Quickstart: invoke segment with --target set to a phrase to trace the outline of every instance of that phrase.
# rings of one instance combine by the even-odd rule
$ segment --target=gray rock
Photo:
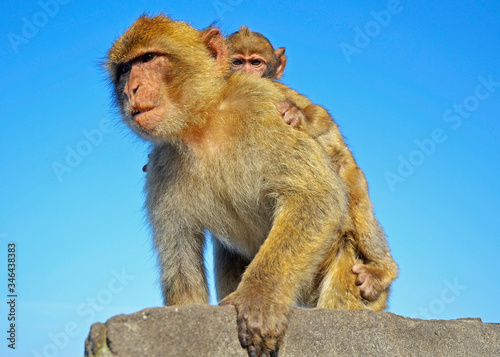
[[[288,329],[280,353],[280,357],[297,356],[438,356],[500,356],[500,324],[485,324],[479,319],[439,320],[422,320],[406,318],[386,312],[310,309],[295,308],[292,312]],[[241,356],[248,356],[238,343],[235,310],[231,307],[223,307],[203,305],[190,305],[146,309],[130,315],[119,315],[111,318],[105,324],[99,323],[94,324],[85,343],[85,357],[163,356]]]

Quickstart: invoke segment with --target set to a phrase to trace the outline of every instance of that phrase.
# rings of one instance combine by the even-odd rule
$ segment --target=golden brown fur
[[[261,62],[263,67],[261,71],[256,67],[250,65],[246,67],[232,67],[233,70],[242,70],[251,73],[258,73],[259,77],[278,79],[282,76],[287,60],[285,53],[285,48],[279,48],[275,50],[270,42],[266,37],[259,33],[253,32],[245,26],[241,26],[238,32],[236,32],[227,37],[226,41],[229,49],[231,62],[234,60],[250,62],[255,59]]]
[[[139,18],[115,43],[108,54],[108,66],[124,121],[142,137],[152,142],[153,147],[148,169],[146,186],[148,215],[161,268],[162,290],[165,304],[208,303],[208,294],[203,261],[204,230],[208,229],[217,237],[216,246],[219,293],[225,296],[221,303],[235,306],[238,316],[239,340],[251,355],[268,355],[277,349],[286,329],[289,310],[293,305],[317,295],[320,302],[328,272],[322,265],[329,250],[338,244],[347,209],[345,188],[327,154],[312,137],[285,124],[277,108],[285,99],[284,92],[271,81],[260,79],[245,73],[227,74],[228,53],[219,30],[211,29],[202,33],[183,23],[159,16]]]
[[[397,276],[398,269],[390,254],[386,241],[384,232],[374,214],[368,191],[368,186],[364,175],[346,144],[335,121],[323,107],[314,104],[305,96],[300,94],[281,83],[275,82],[286,98],[286,102],[281,104],[283,119],[294,128],[306,133],[316,140],[327,153],[347,188],[349,213],[341,233],[341,238],[335,240],[321,265],[321,272],[316,280],[317,289],[302,303],[309,306],[356,309],[366,308],[374,310],[383,310],[386,306],[390,284]],[[226,38],[231,55],[260,56],[265,57],[264,61],[271,64],[262,77],[277,79],[283,74],[286,57],[278,75],[275,63],[280,61],[268,39],[259,33],[254,32],[243,26],[240,30]],[[262,76],[254,71],[256,76]]]

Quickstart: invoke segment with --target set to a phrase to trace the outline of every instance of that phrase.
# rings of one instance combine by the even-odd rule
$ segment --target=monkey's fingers
[[[372,273],[369,266],[362,264],[358,264],[360,265],[355,265],[352,269],[353,273],[358,274],[355,283],[360,289],[361,296],[369,301],[374,301],[380,295],[381,291],[379,288],[380,283],[379,282],[376,275]]]
[[[262,320],[262,314],[259,319],[254,312],[247,317],[249,318],[244,318],[238,319],[238,324],[240,332],[239,335],[240,339],[245,339],[249,356],[264,357],[276,356],[279,340],[281,340],[283,335],[283,331],[280,327],[268,328],[276,321],[271,321],[271,323]]]
[[[240,324],[239,314],[238,309],[235,303],[226,297],[226,298],[220,301],[218,305],[221,306],[232,306],[236,309],[237,313],[237,318],[238,336],[241,346],[246,349],[248,345],[248,335],[247,330],[245,325]]]
[[[293,103],[286,101],[279,104],[278,108],[283,118],[284,122],[293,127],[294,128],[298,128],[302,124],[303,124],[306,119],[304,112]]]
[[[282,316],[274,316],[270,314],[268,306],[263,306],[262,302],[245,303],[243,298],[234,293],[232,293],[222,300],[219,305],[223,306],[228,305],[236,306],[237,314],[238,337],[243,348],[246,349],[250,357],[264,357],[277,356],[278,343],[282,338],[286,328],[287,314],[283,312]]]
[[[248,327],[248,309],[243,309],[247,310],[238,315],[237,322],[238,332],[238,336],[240,343],[243,348],[247,350],[249,357],[262,357],[266,356],[269,357],[270,350],[266,349],[263,345],[263,340],[259,334],[251,331]],[[232,303],[226,303],[229,305],[233,305]]]
[[[354,265],[351,270],[353,273],[358,275],[358,277],[363,274],[366,270],[366,266],[363,264],[356,264],[358,265]],[[357,285],[359,285],[358,283]]]
[[[281,115],[284,115],[286,112],[291,106],[290,102],[286,101],[284,102],[283,102],[278,105],[278,109]]]
[[[247,325],[245,320],[246,320],[248,313],[239,312],[236,304],[228,299],[223,299],[219,304],[219,306],[232,306],[236,308],[237,314],[237,318],[238,336],[240,343],[243,348],[247,349],[250,355],[249,343],[248,342],[250,337],[248,333]],[[253,348],[252,351],[253,353]]]

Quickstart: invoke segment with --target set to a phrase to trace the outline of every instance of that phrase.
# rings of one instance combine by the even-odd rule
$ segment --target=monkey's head
[[[173,21],[163,14],[155,17],[141,16],[112,46],[108,53],[106,65],[111,80],[113,84],[115,101],[120,110],[125,122],[142,137],[154,141],[168,140],[175,137],[181,137],[186,130],[203,124],[203,110],[216,103],[222,87],[220,84],[227,69],[228,53],[225,42],[218,29],[211,28],[204,32],[196,30],[184,22]]]
[[[262,77],[273,79],[278,79],[282,77],[286,64],[285,48],[282,47],[275,50],[269,40],[264,36],[258,32],[254,32],[242,25],[239,30],[227,37],[226,41],[230,50],[231,68],[234,71],[243,71]]]

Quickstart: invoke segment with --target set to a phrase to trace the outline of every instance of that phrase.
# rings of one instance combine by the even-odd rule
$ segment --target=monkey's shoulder
[[[252,111],[259,113],[263,113],[276,112],[276,105],[285,100],[285,96],[282,90],[276,86],[271,80],[263,78],[257,78],[253,75],[242,72],[235,72],[228,76],[226,89],[224,97],[228,101],[232,101],[239,108],[243,108],[247,110],[253,109]]]
[[[310,105],[313,105],[312,101],[305,95],[300,93],[294,89],[293,89],[287,85],[277,81],[274,81],[273,83],[275,87],[279,89],[286,98],[287,100],[291,100],[293,102],[299,107],[302,109]]]

